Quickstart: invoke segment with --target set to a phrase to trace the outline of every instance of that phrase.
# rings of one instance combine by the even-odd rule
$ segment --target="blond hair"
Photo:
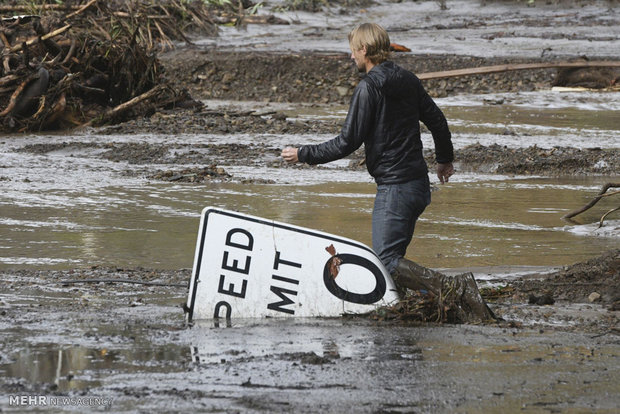
[[[366,57],[374,64],[380,64],[389,58],[390,52],[390,41],[389,36],[385,30],[380,26],[374,23],[363,23],[352,30],[348,36],[349,44],[353,50],[361,50],[365,45],[366,49]]]

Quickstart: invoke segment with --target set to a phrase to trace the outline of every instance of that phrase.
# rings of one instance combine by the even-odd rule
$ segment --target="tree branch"
[[[578,209],[572,211],[563,216],[564,219],[569,219],[586,211],[592,207],[602,198],[606,196],[615,194],[616,192],[606,195],[605,194],[609,188],[616,188],[620,187],[620,183],[606,183],[601,189],[596,197],[592,199],[589,203]]]
[[[40,41],[44,41],[52,38],[58,35],[63,33],[72,27],[70,24],[69,24],[61,28],[53,31],[43,36],[31,39],[24,43],[21,43],[11,48],[8,52],[13,53],[19,51],[23,49],[23,45],[30,46]]]

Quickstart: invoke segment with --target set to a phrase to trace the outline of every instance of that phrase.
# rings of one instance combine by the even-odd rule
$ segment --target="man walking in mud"
[[[354,29],[349,35],[349,43],[354,61],[359,71],[367,74],[355,89],[344,125],[339,135],[332,140],[316,145],[305,145],[298,148],[284,148],[281,156],[288,162],[304,162],[310,164],[321,164],[345,157],[355,151],[364,143],[367,169],[377,182],[377,192],[372,218],[372,246],[390,273],[394,273],[412,238],[417,219],[431,201],[431,196],[427,165],[423,157],[419,121],[424,122],[431,132],[435,141],[438,177],[441,182],[446,182],[453,173],[453,150],[449,128],[444,115],[424,89],[419,79],[412,73],[388,61],[390,44],[389,36],[383,28],[375,24],[365,23]]]
[[[412,73],[389,61],[390,43],[388,34],[380,25],[364,22],[349,34],[351,56],[360,71],[366,74],[355,89],[344,124],[338,136],[321,144],[284,148],[281,155],[288,163],[303,162],[313,165],[330,162],[347,156],[364,144],[367,170],[377,182],[377,192],[372,215],[372,244],[374,250],[399,286],[415,289],[426,289],[434,292],[441,289],[440,276],[429,273],[436,273],[404,258],[407,247],[412,239],[417,219],[431,202],[431,196],[427,165],[423,157],[419,121],[423,122],[432,133],[437,161],[437,175],[441,183],[447,182],[454,172],[451,136],[445,116],[422,86],[421,81]]]

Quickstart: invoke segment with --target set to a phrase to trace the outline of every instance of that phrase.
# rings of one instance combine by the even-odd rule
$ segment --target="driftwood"
[[[218,14],[211,17],[212,21],[218,24],[227,24],[234,23],[235,25],[250,24],[266,24],[289,25],[290,23],[289,21],[279,18],[273,15],[250,15],[228,14]]]
[[[159,85],[146,92],[123,103],[108,111],[101,116],[90,121],[83,126],[97,125],[104,124],[112,120],[121,116],[125,113],[136,107],[138,105],[153,98],[162,92],[167,87],[164,85]]]
[[[5,116],[11,112],[15,106],[17,102],[17,99],[28,83],[30,79],[30,78],[21,83],[15,90],[11,96],[10,100],[8,105],[4,111],[0,112],[0,116]]]
[[[585,205],[577,209],[570,212],[563,216],[564,219],[570,219],[590,209],[603,198],[615,195],[620,194],[620,191],[616,191],[609,193],[606,192],[611,188],[620,188],[620,183],[614,183],[610,182],[603,185],[597,196]],[[616,211],[620,210],[620,207],[617,207],[608,211],[600,218],[599,223],[599,228],[602,227],[604,221],[607,216],[612,213]]]
[[[0,13],[22,13],[31,11],[33,7],[32,5],[0,5]],[[63,4],[42,4],[34,6],[38,9],[44,11],[55,10],[53,11],[62,10],[77,10],[82,6],[76,5],[72,6]]]
[[[164,0],[157,2],[146,2],[139,0],[80,0],[59,3],[51,0],[43,0],[36,2],[17,2],[12,5],[0,5],[0,14],[13,17],[0,18],[0,131],[35,131],[123,121],[127,117],[144,115],[155,107],[163,108],[179,104],[197,106],[186,91],[175,91],[166,78],[164,69],[156,57],[159,51],[173,48],[176,41],[191,43],[187,33],[215,36],[218,30],[214,20],[221,19],[239,24],[258,23],[288,23],[271,16],[253,16],[257,7],[247,0],[217,3],[198,0]]]
[[[535,63],[519,64],[511,64],[488,66],[434,72],[422,73],[417,75],[419,79],[424,80],[462,76],[496,73],[509,71],[535,69],[556,68],[575,68],[598,67],[620,67],[620,61],[580,61],[578,62]]]
[[[603,226],[603,223],[606,217],[610,214],[616,211],[620,210],[620,206],[607,211],[600,219],[599,222],[599,228]],[[615,193],[618,194],[618,192]]]
[[[0,12],[22,14],[37,10],[41,15],[22,15],[0,19],[0,131],[38,131],[44,129],[61,129],[104,122],[120,122],[131,116],[138,116],[155,107],[167,107],[182,101],[192,100],[187,93],[173,91],[164,75],[164,70],[157,58],[157,50],[172,48],[174,41],[183,40],[189,41],[183,32],[189,30],[209,35],[216,34],[217,28],[209,19],[210,8],[202,1],[189,2],[176,0],[167,0],[160,2],[143,2],[136,0],[85,0],[72,2],[70,7],[64,4],[2,5]]]
[[[95,4],[99,0],[91,0],[86,4],[83,6],[82,6],[77,10],[65,16],[65,19],[69,19],[78,15],[82,13],[91,6]]]

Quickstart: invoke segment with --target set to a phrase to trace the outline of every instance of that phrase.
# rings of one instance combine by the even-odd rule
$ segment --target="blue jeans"
[[[405,183],[395,184],[383,184],[377,186],[377,192],[372,215],[372,242],[373,248],[391,275],[399,260],[404,257],[408,246],[412,239],[417,219],[431,202],[430,184],[428,175]]]

